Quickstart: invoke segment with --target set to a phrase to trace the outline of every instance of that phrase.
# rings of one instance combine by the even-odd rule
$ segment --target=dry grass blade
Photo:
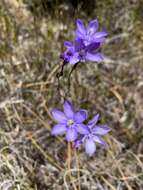
[[[53,0],[1,0],[0,3],[0,190],[12,189],[17,190],[39,190],[56,189],[60,190],[73,184],[78,186],[74,188],[92,190],[106,189],[129,190],[143,190],[143,142],[142,137],[143,121],[143,52],[142,0],[121,1],[115,0],[90,1],[82,0],[75,1]],[[72,100],[77,107],[81,107],[89,110],[89,118],[98,112],[102,115],[103,122],[108,124],[112,129],[110,135],[105,139],[109,145],[108,150],[99,149],[98,146],[95,156],[90,158],[86,156],[83,149],[79,150],[80,160],[80,167],[87,168],[85,172],[80,169],[77,161],[71,157],[72,162],[72,166],[77,165],[74,171],[70,168],[64,173],[66,154],[65,143],[62,137],[55,138],[51,136],[51,128],[54,124],[50,111],[54,108],[60,108],[66,95],[68,99]],[[65,51],[64,42],[73,40],[73,32],[76,27],[75,22],[75,18],[82,18],[84,23],[97,18],[99,22],[99,30],[105,27],[109,35],[105,44],[101,50],[106,57],[104,63],[99,64],[87,62],[79,64],[72,76],[70,83],[70,92],[67,86],[69,73],[72,67],[70,64],[65,66],[59,84],[57,73],[62,71],[62,61],[60,61],[59,54]],[[71,180],[69,178],[69,173],[73,174]],[[61,174],[65,174],[64,180]]]
[[[48,161],[59,170],[61,171],[64,169],[59,165],[61,164],[57,164],[57,161],[53,159],[53,157],[46,153],[45,152],[37,143],[35,140],[36,139],[30,138],[32,143],[42,154],[46,159]]]

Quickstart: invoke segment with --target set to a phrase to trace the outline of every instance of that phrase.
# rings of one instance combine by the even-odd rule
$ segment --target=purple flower
[[[97,33],[98,25],[98,21],[96,20],[92,20],[88,25],[87,30],[85,27],[82,21],[83,20],[77,19],[77,28],[75,32],[75,38],[74,42],[65,41],[64,46],[66,47],[66,51],[60,55],[60,58],[64,60],[66,63],[75,64],[79,62],[91,61],[96,62],[102,62],[104,58],[103,54],[98,52],[98,49],[101,47],[105,40],[108,34],[106,31],[98,32]]]
[[[79,62],[92,61],[100,62],[103,61],[104,57],[103,54],[96,51],[100,46],[100,43],[93,42],[95,43],[90,44],[87,46],[84,45],[82,39],[78,39],[73,42],[74,43],[67,41],[64,44],[64,46],[68,49],[63,53],[62,53],[60,57],[66,62],[71,64],[75,64]]]
[[[78,133],[83,134],[87,134],[88,132],[88,127],[84,124],[83,123],[87,118],[87,111],[83,109],[81,109],[77,112],[75,112],[73,106],[69,101],[65,101],[64,104],[64,112],[63,112],[59,110],[55,109],[52,111],[52,115],[54,119],[58,124],[55,125],[52,129],[52,135],[61,135],[66,134],[66,140],[71,142],[75,141],[78,137]]]
[[[61,58],[66,62],[71,64],[75,64],[82,60],[82,57],[80,56],[80,52],[83,48],[84,50],[84,46],[81,40],[77,40],[73,42],[66,41],[65,40],[64,45],[67,49],[65,52],[61,54]]]
[[[87,125],[88,127],[88,134],[82,135],[79,141],[78,139],[75,144],[74,143],[75,147],[75,148],[79,148],[81,144],[84,144],[86,153],[90,156],[91,156],[95,153],[96,149],[96,143],[97,143],[105,147],[107,146],[106,142],[100,137],[104,135],[105,135],[109,132],[110,132],[111,129],[105,125],[98,125],[97,123],[99,119],[99,114],[98,114],[94,116],[92,120],[89,121]]]
[[[108,34],[106,31],[97,32],[98,28],[98,22],[97,20],[93,20],[89,22],[87,29],[85,27],[81,19],[77,19],[76,24],[77,24],[77,28],[75,33],[76,35],[76,39],[82,39],[85,46],[86,46],[92,43],[103,43],[105,40]]]

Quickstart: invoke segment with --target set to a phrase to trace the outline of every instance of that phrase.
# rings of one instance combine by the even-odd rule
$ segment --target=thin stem
[[[60,73],[59,71],[56,76],[58,81],[57,91],[58,91],[61,98],[62,96],[65,100],[65,96],[61,94],[61,90],[62,88],[60,80],[61,79],[59,78],[63,76],[64,68],[67,63],[67,62],[64,61],[61,67]]]
[[[77,62],[72,68],[69,74],[68,79],[68,93],[70,91],[71,81],[71,76],[73,72],[76,68],[78,64]]]
[[[73,183],[73,178],[71,174],[71,155],[72,153],[71,144],[72,143],[68,142],[68,155],[67,162],[69,174],[69,177],[74,189],[75,190],[77,190],[77,188],[74,182]]]
[[[67,161],[69,173],[70,179],[71,177],[71,171],[70,173],[71,167],[71,144],[72,143],[68,142],[68,156]]]
[[[74,152],[76,160],[77,176],[78,178],[78,190],[81,190],[80,179],[80,164],[78,154],[78,152],[75,147]]]
[[[64,61],[61,67],[61,69],[59,73],[57,73],[57,78],[61,78],[59,77],[63,76],[64,66],[68,63]]]

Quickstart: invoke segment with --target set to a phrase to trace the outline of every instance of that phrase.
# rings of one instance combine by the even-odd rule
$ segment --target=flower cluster
[[[66,49],[66,51],[60,55],[61,59],[63,59],[66,63],[75,64],[79,62],[92,61],[98,62],[102,62],[104,58],[103,54],[98,52],[99,48],[101,47],[105,40],[108,34],[106,31],[97,32],[98,28],[98,22],[99,21],[95,20],[90,21],[87,28],[84,25],[81,19],[77,19],[76,23],[77,27],[77,28],[75,32],[75,38],[73,42],[65,41],[64,45]]]
[[[106,142],[101,138],[102,136],[107,134],[111,129],[105,125],[100,125],[98,124],[99,118],[99,114],[96,114],[93,118],[93,119],[89,121],[85,123],[85,121],[87,121],[87,110],[83,109],[78,110],[80,111],[75,111],[75,110],[71,102],[65,100],[64,105],[64,112],[61,111],[57,109],[52,110],[52,115],[54,119],[57,123],[53,128],[51,133],[53,134],[51,135],[61,135],[65,134],[66,135],[66,139],[68,142],[72,142],[75,148],[79,148],[79,146],[83,144],[85,146],[85,150],[88,155],[93,155],[96,150],[96,143],[98,143],[101,145],[106,146]]]

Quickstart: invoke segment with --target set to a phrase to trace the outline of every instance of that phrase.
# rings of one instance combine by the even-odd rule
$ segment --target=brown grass
[[[67,179],[68,172],[72,172],[72,175],[80,177],[81,190],[104,190],[108,189],[115,190],[143,190],[143,126],[142,122],[143,118],[143,58],[142,54],[143,46],[143,35],[141,1],[98,1],[95,6],[95,10],[89,11],[89,16],[82,7],[80,3],[73,18],[66,3],[57,3],[52,5],[53,11],[41,7],[35,7],[36,11],[31,11],[30,6],[34,8],[35,4],[29,5],[28,1],[5,0],[0,1],[0,103],[0,190],[39,190],[56,189],[61,190],[69,188],[70,183]],[[61,108],[63,102],[63,98],[66,94],[68,81],[67,80],[71,65],[65,67],[64,76],[60,78],[60,90],[58,90],[58,82],[56,75],[62,63],[59,59],[60,52],[63,51],[63,44],[64,40],[72,39],[75,19],[79,17],[86,22],[92,18],[98,18],[101,25],[104,25],[110,33],[109,37],[102,51],[107,57],[104,63],[99,65],[92,63],[80,64],[71,76],[71,84],[68,96],[74,103],[78,107],[87,108],[92,115],[98,112],[101,113],[103,122],[107,123],[112,128],[112,132],[106,139],[109,145],[108,152],[102,149],[98,149],[96,154],[93,158],[89,158],[82,150],[79,152],[80,174],[76,164],[75,158],[71,158],[72,170],[67,172],[65,162],[67,153],[66,144],[62,138],[53,138],[50,134],[50,130],[53,125],[50,112],[52,108],[57,107]],[[73,184],[78,184],[78,178],[75,176]]]

